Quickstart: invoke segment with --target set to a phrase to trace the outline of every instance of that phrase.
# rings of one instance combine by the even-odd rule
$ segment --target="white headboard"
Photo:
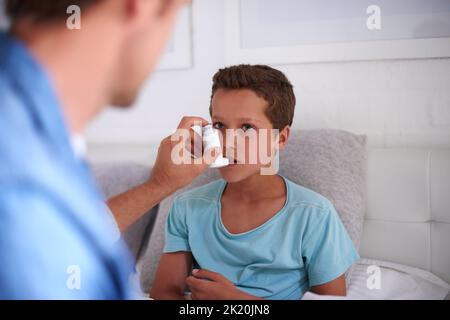
[[[363,235],[360,251],[362,257],[372,258],[396,262],[428,270],[450,283],[450,149],[390,149],[374,148],[369,150],[368,163],[368,207],[365,219]]]

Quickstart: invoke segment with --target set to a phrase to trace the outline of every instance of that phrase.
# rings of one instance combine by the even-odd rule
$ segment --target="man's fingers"
[[[203,146],[202,137],[197,133],[192,130],[189,131],[190,135],[190,141],[186,142],[188,143],[190,148],[190,152],[197,158],[201,157],[203,152]]]
[[[223,281],[224,277],[220,274],[215,272],[210,271],[206,269],[194,269],[192,272],[192,274],[195,278],[200,279],[204,279],[219,282],[219,281]]]
[[[199,117],[190,116],[187,116],[183,117],[178,126],[178,129],[189,129],[193,126],[195,125],[199,125],[204,126],[208,124],[208,121],[203,118]]]
[[[206,150],[203,155],[203,162],[208,165],[212,164],[218,157],[221,153],[221,149],[220,147],[216,147],[216,148]]]

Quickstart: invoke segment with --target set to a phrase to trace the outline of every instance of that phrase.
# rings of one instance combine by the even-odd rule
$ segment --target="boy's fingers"
[[[195,278],[191,276],[188,276],[186,279],[186,284],[191,287],[192,286],[195,284]]]
[[[205,279],[215,281],[217,282],[223,280],[223,276],[221,274],[204,269],[194,269],[192,273],[195,278],[200,279]]]
[[[186,283],[189,287],[194,288],[195,288],[203,281],[200,279],[198,279],[192,276],[190,276],[186,278]]]

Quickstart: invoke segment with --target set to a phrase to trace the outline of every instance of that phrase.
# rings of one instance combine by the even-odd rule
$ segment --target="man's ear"
[[[278,148],[278,150],[283,150],[285,147],[288,141],[290,134],[291,130],[289,125],[288,125],[283,128],[283,129],[279,131]]]
[[[123,3],[125,16],[128,21],[132,21],[140,25],[148,23],[148,22],[158,18],[163,7],[165,2],[172,2],[169,0],[153,0],[149,1],[145,0],[123,0]]]
[[[123,3],[126,16],[129,19],[135,17],[139,14],[140,8],[140,0],[124,0]]]

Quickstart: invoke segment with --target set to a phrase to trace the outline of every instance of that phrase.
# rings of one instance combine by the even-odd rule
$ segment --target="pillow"
[[[366,206],[366,185],[367,159],[366,136],[339,130],[303,130],[293,132],[285,149],[280,155],[280,173],[292,181],[319,193],[329,199],[333,204],[357,249],[359,249],[362,233],[363,223]]]
[[[144,182],[148,178],[151,168],[141,165],[131,163],[113,164],[108,164],[99,164],[91,165],[91,169],[99,187],[106,199],[118,194],[124,192],[137,185]],[[134,258],[138,259],[140,254],[144,248],[144,244],[147,244],[149,236],[156,218],[158,206],[151,209],[143,216],[130,226],[122,235],[123,238]]]
[[[323,195],[332,201],[341,219],[356,247],[359,247],[365,210],[366,180],[366,137],[339,130],[303,130],[299,131],[293,131],[286,149],[280,153],[280,174],[294,182],[311,189]],[[164,245],[164,227],[166,218],[175,196],[187,190],[220,178],[218,171],[210,169],[191,184],[161,202],[154,229],[145,253],[138,263],[138,269],[141,273],[141,284],[146,292],[150,289],[154,276]]]

